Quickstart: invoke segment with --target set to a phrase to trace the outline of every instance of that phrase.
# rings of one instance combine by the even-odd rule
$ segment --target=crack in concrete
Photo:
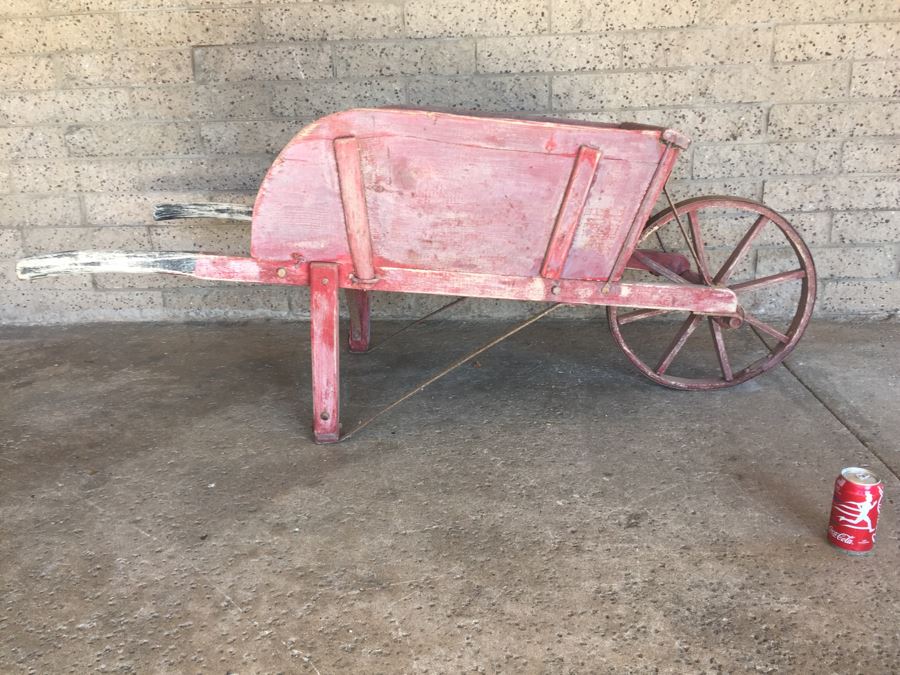
[[[834,417],[858,442],[884,466],[891,475],[900,480],[900,475],[895,471],[891,465],[856,428],[842,418],[835,408],[826,401],[811,385],[807,383],[791,365],[786,361],[781,363],[787,371]]]

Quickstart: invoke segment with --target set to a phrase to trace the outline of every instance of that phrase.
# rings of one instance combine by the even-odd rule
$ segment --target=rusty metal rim
[[[806,274],[802,279],[800,299],[795,313],[786,334],[788,341],[771,348],[766,344],[769,354],[758,359],[732,375],[730,380],[723,376],[716,378],[686,378],[657,373],[655,369],[648,365],[630,348],[622,334],[618,318],[618,308],[611,306],[607,308],[608,321],[613,337],[626,356],[639,371],[654,382],[670,388],[682,390],[710,390],[730,387],[747,381],[780,364],[794,349],[805,331],[812,314],[816,293],[816,273],[811,253],[795,228],[782,216],[762,203],[743,198],[724,196],[708,196],[687,199],[653,217],[644,228],[644,237],[655,232],[678,216],[689,214],[694,216],[703,208],[730,208],[755,213],[777,226],[789,242]],[[684,324],[690,323],[695,315],[691,314]],[[761,224],[760,231],[766,226]]]

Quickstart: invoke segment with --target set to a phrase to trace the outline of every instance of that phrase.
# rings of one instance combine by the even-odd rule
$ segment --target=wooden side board
[[[261,186],[254,210],[250,255],[260,259],[284,259],[297,255],[307,260],[353,261],[358,279],[376,275],[380,267],[412,268],[454,272],[599,280],[618,279],[635,239],[635,223],[645,219],[680,149],[667,140],[664,129],[471,115],[404,109],[361,109],[330,115],[301,130],[276,159]]]

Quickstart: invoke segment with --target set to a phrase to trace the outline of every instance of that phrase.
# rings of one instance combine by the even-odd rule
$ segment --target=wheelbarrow
[[[716,389],[740,384],[776,366],[795,348],[811,316],[816,290],[815,268],[807,246],[787,219],[762,204],[738,197],[709,196],[673,203],[665,184],[689,139],[674,130],[634,124],[607,124],[397,108],[354,109],[325,117],[302,129],[277,157],[263,180],[253,208],[224,204],[170,204],[157,207],[156,219],[204,217],[252,220],[250,258],[179,252],[76,251],[25,258],[16,267],[22,280],[69,273],[165,273],[218,281],[310,287],[314,438],[323,443],[342,439],[339,399],[339,289],[344,289],[349,309],[349,351],[363,353],[370,348],[370,293],[387,291],[553,303],[536,315],[460,360],[349,432],[346,437],[451,370],[562,305],[606,305],[612,335],[632,363],[652,381],[677,389]],[[710,358],[681,372],[673,365],[696,330],[707,323]],[[762,354],[740,361],[729,355],[725,335],[747,327],[762,340]],[[737,281],[759,244],[776,251],[783,268]],[[750,310],[767,304],[759,296],[777,298],[788,321],[779,327]],[[722,250],[723,212],[740,232],[734,245]],[[646,333],[671,333],[654,354],[643,354]],[[651,211],[664,194],[669,205],[651,219]],[[682,235],[674,245],[670,233]]]

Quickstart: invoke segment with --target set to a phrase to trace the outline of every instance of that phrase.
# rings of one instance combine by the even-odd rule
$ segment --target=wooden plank
[[[737,297],[730,289],[689,284],[651,283],[610,283],[608,291],[603,293],[604,282],[563,279],[550,280],[539,277],[521,277],[382,267],[377,281],[371,284],[358,284],[349,277],[350,268],[342,266],[341,277],[342,286],[363,290],[405,292],[517,300],[560,302],[570,304],[606,305],[691,311],[702,314],[733,315],[737,312]]]
[[[307,265],[295,259],[283,261],[273,260],[259,260],[243,257],[221,256],[183,252],[151,251],[95,251],[87,250],[63,252],[25,258],[17,262],[17,273],[20,279],[34,279],[51,276],[82,273],[116,273],[139,274],[157,273],[187,276],[194,278],[213,280],[250,283],[302,285],[307,284]]]
[[[340,403],[339,362],[339,268],[335,263],[310,263],[310,329],[312,364],[313,412],[313,431],[316,442],[323,443],[338,442],[340,432],[339,409]]]
[[[334,147],[347,240],[357,279],[364,281],[374,279],[375,273],[370,230],[369,225],[358,140],[352,137],[334,139]]]
[[[588,145],[603,154],[562,274],[570,278],[607,279],[664,151],[661,129],[476,115],[460,115],[423,110],[361,109],[330,115],[303,129],[279,156],[263,181],[254,211],[251,254],[258,258],[284,259],[296,253],[308,260],[346,261],[350,258],[339,177],[335,160],[335,139],[354,137],[362,151],[365,180],[365,206],[375,270],[382,266],[539,276],[546,253],[548,238],[580,148]]]
[[[370,314],[370,300],[368,291],[347,288],[345,292],[349,313],[349,321],[350,325],[348,342],[350,351],[354,353],[362,353],[369,350],[371,337]]]
[[[660,158],[657,167],[642,199],[629,229],[625,236],[618,254],[609,275],[610,281],[618,281],[621,277],[631,256],[637,245],[641,232],[649,217],[653,207],[662,191],[680,153],[678,146],[667,145]]]
[[[576,157],[544,258],[540,273],[545,278],[558,279],[561,275],[584,210],[585,204],[596,174],[601,155],[598,150],[589,146],[581,146]]]
[[[544,153],[574,157],[582,145],[598,146],[596,140],[609,147],[609,153],[603,148],[605,158],[656,162],[659,157],[659,147],[667,130],[663,128],[630,124],[600,123],[572,120],[475,113],[464,113],[406,108],[360,108],[340,112],[321,118],[301,130],[288,144],[281,155],[285,159],[302,159],[304,142],[350,136],[362,139],[396,137],[417,138],[489,149]]]
[[[154,206],[154,220],[161,221],[176,219],[194,219],[198,218],[248,221],[252,219],[252,207],[238,204],[218,203],[167,203]]]
[[[381,268],[379,278],[373,283],[360,283],[351,277],[354,268],[348,263],[330,263],[339,268],[339,287],[362,291],[372,290],[534,301],[549,301],[577,304],[631,306],[652,309],[677,309],[722,315],[735,314],[737,302],[734,292],[725,288],[712,288],[690,284],[611,283],[607,293],[602,292],[604,282],[572,279],[555,280],[538,277],[498,275],[386,267]],[[35,257],[20,261],[17,268],[20,278],[27,279],[74,272],[114,272],[179,274],[203,279],[286,285],[306,285],[313,266],[298,261],[262,261],[249,258],[166,252],[105,252],[83,251]]]

